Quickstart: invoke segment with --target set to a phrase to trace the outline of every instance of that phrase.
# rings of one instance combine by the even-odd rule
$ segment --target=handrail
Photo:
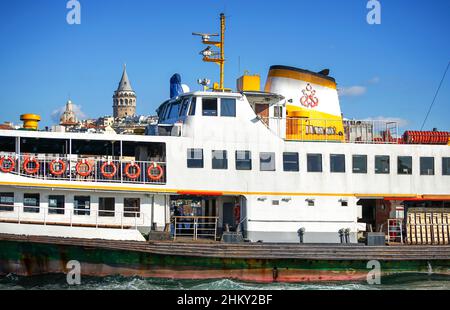
[[[174,221],[174,241],[179,237],[191,237],[195,241],[201,238],[213,238],[214,242],[217,238],[217,228],[219,217],[197,216],[173,216],[172,218]],[[214,228],[210,227],[214,225]]]

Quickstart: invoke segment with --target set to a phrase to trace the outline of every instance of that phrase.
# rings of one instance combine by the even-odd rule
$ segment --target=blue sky
[[[198,90],[196,79],[206,77],[218,80],[218,69],[216,65],[203,63],[198,53],[203,47],[199,38],[190,36],[192,31],[217,32],[219,14],[223,11],[228,17],[226,44],[226,86],[235,88],[235,80],[244,70],[261,74],[264,82],[270,65],[278,64],[294,66],[317,71],[329,67],[339,87],[348,91],[341,99],[342,110],[347,118],[400,118],[404,129],[419,129],[450,58],[450,0],[418,1],[380,0],[382,7],[382,25],[369,25],[366,21],[366,0],[331,1],[327,0],[289,0],[207,1],[81,0],[81,25],[68,25],[66,21],[66,0],[17,0],[2,2],[0,13],[0,86],[1,121],[18,121],[21,112],[42,114],[42,125],[52,125],[52,112],[62,107],[69,95],[87,117],[96,117],[112,113],[112,96],[121,76],[123,63],[127,63],[128,73],[138,97],[138,113],[149,115],[169,96],[169,79],[173,73],[181,73],[183,82]],[[442,130],[450,130],[450,73],[445,80],[425,129],[436,127]]]

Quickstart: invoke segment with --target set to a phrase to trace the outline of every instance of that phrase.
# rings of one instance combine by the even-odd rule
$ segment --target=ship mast
[[[220,67],[220,82],[217,86],[217,83],[214,83],[213,89],[220,91],[225,91],[224,82],[225,53],[224,48],[225,43],[225,39],[226,19],[225,14],[221,13],[220,16],[220,25],[221,31],[220,36],[220,40],[216,41],[211,40],[211,37],[218,37],[220,34],[193,33],[193,35],[201,36],[203,45],[204,44],[209,46],[199,53],[203,56],[203,62],[209,62],[218,64]],[[214,46],[220,50],[218,51],[214,51],[210,49]]]

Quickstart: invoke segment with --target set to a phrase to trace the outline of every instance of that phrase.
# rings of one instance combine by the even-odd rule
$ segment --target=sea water
[[[11,275],[0,277],[0,290],[59,290],[63,289],[88,290],[390,290],[394,289],[401,290],[426,290],[430,289],[445,290],[450,290],[450,276],[444,276],[424,274],[406,274],[386,277],[382,279],[381,285],[370,285],[365,282],[300,283],[296,284],[286,283],[279,283],[263,284],[242,282],[227,279],[209,280],[178,280],[156,279],[145,279],[136,277],[128,278],[118,276],[101,278],[95,277],[81,277],[81,285],[77,286],[68,286],[65,275],[52,275],[28,277],[20,277],[15,275]]]

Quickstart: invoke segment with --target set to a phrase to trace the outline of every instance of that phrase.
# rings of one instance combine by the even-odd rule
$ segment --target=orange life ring
[[[101,167],[101,174],[105,177],[111,179],[115,176],[117,172],[117,168],[115,164],[112,162],[105,162]],[[107,172],[106,169],[108,167],[112,167],[112,171],[111,172]]]
[[[81,160],[83,161],[79,161],[76,166],[76,170],[77,174],[83,177],[88,177],[92,172],[93,168],[91,164],[87,161],[85,160]],[[81,168],[83,165],[88,167],[87,171],[82,171]]]
[[[1,157],[0,160],[0,168],[1,172],[5,173],[9,173],[13,171],[14,171],[15,167],[15,160],[11,157]],[[5,160],[10,163],[9,168],[5,168],[4,164],[5,162]]]
[[[23,164],[23,168],[26,173],[31,174],[35,174],[39,171],[40,165],[37,159],[36,158],[28,157],[27,157],[24,162]],[[30,168],[27,166],[31,163],[34,163],[35,165],[35,167],[34,168]]]
[[[134,180],[138,178],[140,178],[139,177],[141,173],[141,169],[139,165],[135,163],[130,163],[126,165],[125,170],[125,174],[127,178]],[[130,173],[130,169],[132,168],[135,168],[136,170],[134,174]]]
[[[157,163],[153,163],[148,167],[147,171],[147,175],[150,179],[154,181],[158,181],[161,180],[164,174],[164,172],[163,168],[159,165],[155,164]],[[152,174],[152,170],[154,169],[158,169],[159,170],[159,174],[157,175]]]
[[[58,160],[54,160],[50,163],[49,168],[51,174],[55,176],[59,176],[63,175],[66,171],[67,164],[66,166],[66,164],[63,160],[59,159]],[[55,167],[56,164],[58,164],[62,167],[61,168],[60,170],[56,170]]]

